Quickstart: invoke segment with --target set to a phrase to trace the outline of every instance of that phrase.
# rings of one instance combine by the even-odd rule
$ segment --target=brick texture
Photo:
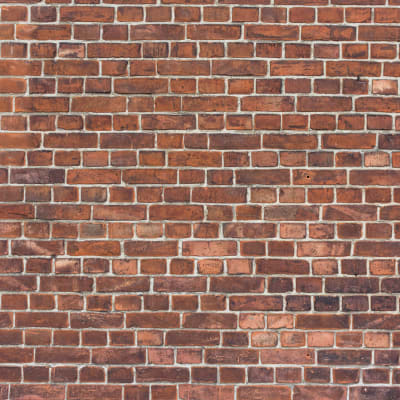
[[[399,79],[400,0],[1,0],[0,11],[0,399],[104,400],[387,400],[400,398],[400,302],[400,115]]]

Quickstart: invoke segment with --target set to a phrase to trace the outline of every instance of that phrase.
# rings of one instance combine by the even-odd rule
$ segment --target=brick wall
[[[49,0],[2,0],[0,31],[0,291],[0,399],[261,400],[400,399],[400,330],[398,261],[400,254],[400,128],[398,87],[400,24],[400,0]]]

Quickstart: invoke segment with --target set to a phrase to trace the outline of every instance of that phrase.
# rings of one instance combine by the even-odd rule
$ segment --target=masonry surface
[[[400,398],[400,316],[399,312],[400,200],[400,99],[398,95],[400,23],[400,0],[74,0],[0,0],[0,399],[120,400],[391,400]]]

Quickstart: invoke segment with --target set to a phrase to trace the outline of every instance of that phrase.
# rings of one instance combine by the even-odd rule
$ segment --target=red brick
[[[55,400],[59,400],[63,399],[65,388],[61,385],[45,385],[43,384],[39,385],[35,384],[21,385],[15,385],[17,384],[11,386],[10,393],[12,397],[19,398],[36,396],[37,397],[50,396]]]
[[[226,26],[222,25],[211,25],[203,24],[201,25],[190,25],[188,28],[187,38],[193,40],[232,40],[240,38],[241,27],[237,25]]]
[[[297,40],[299,37],[299,30],[297,26],[266,25],[261,26],[257,26],[247,25],[245,32],[245,38],[252,40],[257,39],[261,40],[284,41]]]

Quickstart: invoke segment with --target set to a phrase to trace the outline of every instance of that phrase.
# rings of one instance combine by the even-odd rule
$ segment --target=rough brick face
[[[3,0],[0,9],[0,399],[109,400],[270,400],[387,400],[400,398],[399,350],[400,234],[400,113],[399,79],[400,0]]]

